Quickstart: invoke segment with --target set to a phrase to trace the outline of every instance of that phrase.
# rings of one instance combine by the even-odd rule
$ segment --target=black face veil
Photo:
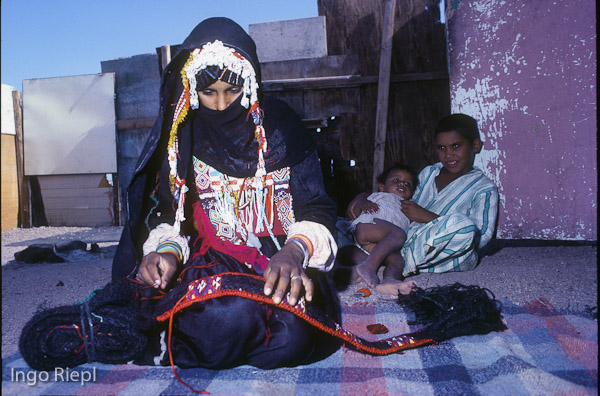
[[[127,205],[129,214],[128,229],[124,234],[129,241],[119,245],[119,261],[139,262],[141,255],[141,245],[148,234],[143,224],[148,210],[155,204],[149,200],[150,192],[158,187],[160,204],[176,209],[179,205],[179,191],[184,179],[189,189],[195,190],[191,171],[192,157],[195,156],[222,173],[235,177],[255,177],[259,162],[258,154],[259,146],[255,133],[257,124],[262,125],[266,147],[263,153],[264,171],[270,172],[297,164],[309,155],[314,149],[314,143],[297,114],[286,103],[262,95],[259,64],[253,40],[239,25],[227,18],[211,18],[202,22],[193,30],[165,69],[161,80],[159,113],[139,160],[127,193]],[[192,109],[189,81],[184,80],[182,72],[192,53],[217,41],[240,56],[253,71],[255,84],[254,89],[244,93],[224,111],[220,112],[200,107]],[[175,117],[182,106],[188,106],[185,116]],[[127,274],[130,269],[121,268],[112,275]],[[169,154],[169,145],[177,138],[177,146]],[[239,73],[245,84],[250,80],[243,73]],[[248,100],[248,107],[243,106],[244,97]],[[209,63],[218,64],[214,58]],[[189,98],[185,93],[187,83]],[[251,99],[255,90],[255,101]],[[172,161],[176,157],[175,168]]]
[[[182,44],[178,53],[165,70],[161,93],[161,104],[169,103],[164,108],[165,117],[162,134],[171,133],[169,145],[175,134],[180,141],[177,153],[179,172],[186,173],[183,163],[188,161],[191,150],[205,162],[221,172],[236,177],[249,177],[259,173],[263,162],[267,172],[293,165],[304,158],[308,150],[313,148],[312,141],[303,128],[296,115],[277,101],[263,100],[260,77],[261,73],[254,41],[239,25],[227,18],[210,18],[199,24]],[[197,73],[215,65],[221,70],[233,72],[243,80],[243,92],[239,100],[231,104],[228,109],[219,112],[202,107],[198,102],[196,90],[202,88],[203,82],[196,81]],[[189,92],[189,111],[174,130],[173,124],[178,122],[178,112],[187,88]],[[171,148],[170,158],[176,155]],[[175,175],[171,168],[171,178]],[[273,144],[267,143],[273,139]]]

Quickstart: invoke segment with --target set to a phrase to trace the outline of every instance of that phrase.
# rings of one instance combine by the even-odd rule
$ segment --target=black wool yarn
[[[416,319],[408,324],[423,325],[421,335],[435,340],[439,342],[456,337],[477,334],[486,334],[493,331],[502,331],[507,328],[502,321],[501,310],[501,305],[490,290],[473,285],[467,286],[457,283],[449,285],[433,287],[425,289],[419,288],[408,296],[400,296],[398,302],[414,312]]]
[[[137,295],[140,285],[126,279],[112,281],[103,289],[99,291],[88,301],[82,304],[47,309],[37,313],[30,319],[22,330],[19,342],[20,353],[31,368],[42,371],[52,370],[58,367],[67,368],[94,361],[111,364],[125,363],[143,355],[147,341],[146,337],[139,328]]]

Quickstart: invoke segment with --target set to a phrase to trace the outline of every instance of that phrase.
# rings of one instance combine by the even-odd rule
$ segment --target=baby
[[[351,228],[354,232],[357,247],[367,255],[366,259],[356,263],[355,272],[355,278],[360,277],[371,287],[380,293],[393,295],[404,294],[409,294],[416,289],[416,283],[412,281],[403,282],[404,261],[399,251],[406,240],[406,230],[409,225],[410,221],[401,210],[403,200],[410,200],[417,184],[416,174],[404,165],[396,164],[383,172],[377,179],[379,183],[379,192],[370,195],[364,201],[357,203],[355,208],[351,208],[351,213],[358,209],[360,214],[352,223]],[[380,283],[377,273],[378,269],[384,263],[383,279]]]

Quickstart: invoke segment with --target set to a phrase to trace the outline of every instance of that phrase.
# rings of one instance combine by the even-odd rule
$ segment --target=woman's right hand
[[[314,290],[314,286],[312,281],[305,272],[302,266],[304,256],[302,251],[299,247],[292,243],[286,243],[278,252],[273,255],[268,264],[263,275],[265,278],[264,294],[268,296],[273,295],[273,303],[278,304],[283,300],[289,285],[289,304],[295,306],[301,294],[301,289],[304,288],[306,301],[312,301]]]
[[[366,198],[369,196],[367,193],[360,193],[350,203],[346,212],[346,215],[349,220],[353,220],[357,218],[361,213],[374,213],[379,210],[379,206]]]
[[[170,253],[162,253],[152,252],[143,257],[137,274],[136,279],[154,287],[155,289],[159,287],[164,290],[175,273],[177,269],[178,259]]]

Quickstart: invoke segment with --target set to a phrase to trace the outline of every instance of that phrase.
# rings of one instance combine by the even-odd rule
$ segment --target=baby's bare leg
[[[402,294],[406,295],[416,290],[417,286],[414,281],[407,281],[403,282],[404,278],[402,274],[404,266],[404,261],[399,250],[388,255],[384,262],[385,268],[383,274],[383,281],[375,288],[377,292],[384,294],[395,295]]]
[[[351,245],[349,246],[345,246],[339,249],[337,254],[336,259],[340,265],[335,269],[341,285],[354,284],[361,282],[362,280],[356,271],[357,265],[363,262],[368,256],[368,255],[355,246]]]
[[[339,248],[336,259],[342,266],[350,268],[355,266],[359,264],[366,259],[368,255],[361,250],[357,246],[350,245]]]
[[[400,228],[391,223],[379,219],[375,219],[375,224],[358,224],[356,230],[356,239],[370,254],[364,261],[357,266],[356,270],[358,274],[369,286],[374,288],[379,282],[377,271],[388,255],[400,249],[406,239],[406,233]]]
[[[391,253],[386,257],[384,263],[385,267],[383,273],[383,279],[392,279],[400,281],[404,280],[403,272],[404,266],[404,260],[399,250]]]

